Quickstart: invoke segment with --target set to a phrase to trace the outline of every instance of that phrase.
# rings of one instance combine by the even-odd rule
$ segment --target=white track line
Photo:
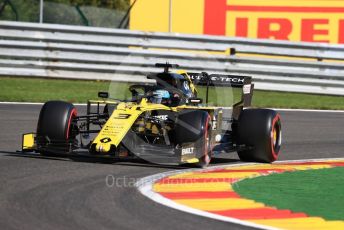
[[[307,109],[294,109],[276,108],[269,108],[271,109],[279,111],[283,111],[298,112],[315,112],[332,113],[344,113],[344,110],[325,110]],[[0,102],[0,104],[11,105],[42,105],[45,103],[35,102]],[[81,106],[86,106],[86,103],[74,103],[74,105]]]
[[[308,109],[292,109],[276,108],[271,108],[271,109],[279,111],[285,111],[289,112],[287,111],[294,112],[313,112],[330,113],[344,113],[344,110],[324,110]]]
[[[172,200],[168,199],[153,191],[153,185],[156,181],[165,177],[182,173],[194,171],[198,171],[221,168],[226,167],[233,167],[260,164],[254,163],[244,163],[238,164],[225,165],[209,167],[205,169],[196,169],[176,170],[157,174],[142,178],[135,185],[142,194],[152,200],[165,206],[189,213],[210,218],[218,220],[232,223],[255,228],[273,230],[277,229],[279,228],[274,228],[263,225],[255,224],[250,222],[228,217],[226,217],[219,215],[196,209],[176,203]],[[276,163],[282,163],[305,162],[313,162],[334,160],[343,160],[344,158],[322,158],[320,159],[293,160],[280,161],[276,161]]]
[[[43,105],[43,103],[29,102],[0,102],[0,104],[11,105]]]
[[[45,103],[37,102],[0,102],[0,104],[9,105],[42,105]],[[84,103],[73,103],[74,105],[79,106],[85,106],[88,104]]]

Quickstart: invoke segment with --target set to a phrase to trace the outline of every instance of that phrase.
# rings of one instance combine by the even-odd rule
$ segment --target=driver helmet
[[[159,90],[155,90],[153,93],[153,98],[152,103],[155,103],[160,104],[164,102],[165,101],[169,100],[171,96],[169,92],[166,90],[161,89]]]

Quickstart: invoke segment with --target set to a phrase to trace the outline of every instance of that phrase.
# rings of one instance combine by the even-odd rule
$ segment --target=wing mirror
[[[107,92],[98,92],[98,97],[100,98],[104,98],[105,99],[109,98],[109,93]]]
[[[200,104],[203,102],[202,98],[189,98],[187,102],[187,104],[191,104],[195,105]]]

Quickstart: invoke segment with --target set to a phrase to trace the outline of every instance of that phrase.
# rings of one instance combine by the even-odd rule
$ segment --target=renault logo
[[[111,141],[112,140],[108,137],[104,138],[99,141],[102,143],[107,143]]]

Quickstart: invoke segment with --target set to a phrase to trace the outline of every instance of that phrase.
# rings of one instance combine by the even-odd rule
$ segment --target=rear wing
[[[213,86],[234,87],[239,88],[243,87],[245,85],[251,84],[252,80],[252,78],[248,76],[231,75],[211,74],[210,75],[204,72],[202,73],[187,73],[195,85],[208,86],[206,85]]]
[[[247,76],[231,75],[213,74],[209,74],[205,72],[201,73],[187,73],[194,85],[206,86],[208,92],[208,87],[227,87],[242,88],[242,96],[240,101],[233,106],[233,114],[234,118],[238,119],[240,112],[244,107],[248,107],[252,105],[251,104],[253,94],[254,84],[252,84],[252,77]]]

